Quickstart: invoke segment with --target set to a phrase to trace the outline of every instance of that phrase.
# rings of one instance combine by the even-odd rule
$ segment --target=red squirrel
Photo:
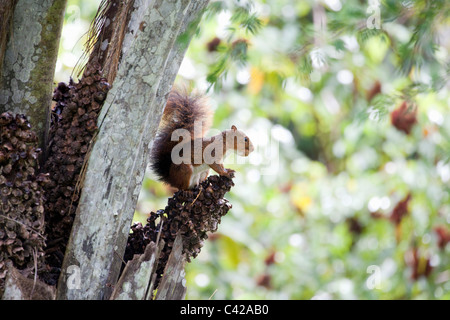
[[[247,156],[254,150],[253,144],[245,133],[239,130],[233,125],[231,129],[225,130],[219,134],[211,137],[205,137],[205,133],[209,130],[212,114],[209,107],[201,96],[189,95],[173,89],[169,96],[155,140],[152,148],[151,167],[160,180],[180,190],[188,190],[197,185],[208,177],[209,169],[212,169],[222,176],[232,176],[234,170],[224,168],[223,159],[229,151],[237,152],[238,155]]]

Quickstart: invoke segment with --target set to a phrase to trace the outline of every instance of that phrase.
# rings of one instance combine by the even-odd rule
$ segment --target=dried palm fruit
[[[134,254],[142,254],[150,241],[156,242],[158,238],[165,240],[165,245],[161,253],[157,270],[159,276],[162,274],[173,245],[176,235],[180,232],[183,238],[183,252],[188,262],[199,254],[203,245],[204,240],[208,239],[208,233],[217,231],[218,226],[221,222],[221,218],[228,213],[231,205],[224,197],[234,184],[231,178],[223,176],[210,176],[199,185],[190,190],[176,192],[173,197],[168,199],[168,204],[164,210],[159,210],[156,212],[151,212],[149,217],[145,226],[139,223],[132,226],[132,233],[130,233],[124,258],[125,261],[131,260]]]
[[[43,265],[44,248],[45,244],[44,229],[44,196],[43,187],[48,181],[48,176],[43,173],[38,173],[38,163],[37,159],[40,152],[36,135],[26,117],[20,114],[15,115],[7,112],[0,115],[0,296],[1,296],[7,271],[7,264],[11,263],[17,269],[26,277],[31,276]]]
[[[46,252],[46,261],[48,265],[49,273],[40,276],[49,284],[56,284],[69,238],[79,198],[77,187],[86,155],[90,147],[97,128],[97,120],[101,105],[105,99],[110,86],[102,76],[99,65],[91,64],[86,67],[83,77],[78,83],[73,83],[72,78],[68,84],[62,82],[58,84],[54,91],[53,100],[57,102],[52,112],[47,159],[44,166],[44,171],[50,174],[50,182],[45,189],[47,200],[45,204],[46,233],[48,240]]]

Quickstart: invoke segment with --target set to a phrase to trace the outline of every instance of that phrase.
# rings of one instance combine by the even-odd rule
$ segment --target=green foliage
[[[223,220],[218,232],[206,243],[200,256],[187,267],[188,298],[212,298],[291,299],[330,298],[335,299],[448,299],[450,284],[447,277],[450,247],[439,247],[440,236],[436,228],[443,227],[450,231],[449,181],[450,127],[448,67],[450,42],[442,40],[445,33],[447,3],[383,1],[380,5],[380,28],[368,28],[366,22],[373,11],[368,11],[368,2],[343,1],[340,8],[328,6],[326,1],[254,1],[250,8],[225,2],[213,2],[206,19],[202,22],[199,37],[192,42],[186,59],[200,71],[190,74],[181,69],[179,78],[191,81],[194,88],[215,87],[211,97],[217,107],[214,128],[224,129],[233,124],[245,130],[258,146],[256,158],[244,165],[228,164],[237,171],[236,184],[229,197],[234,207]],[[416,119],[408,134],[393,122],[403,101]],[[244,17],[256,16],[263,23],[256,34],[248,33],[243,26]],[[397,206],[408,194],[412,194],[405,215],[396,223],[393,217]],[[217,36],[222,40],[216,51],[207,51],[205,44]],[[277,170],[267,173],[266,169],[278,156]],[[273,143],[280,154],[269,153],[267,149]],[[242,40],[242,48],[233,47],[233,41]],[[373,287],[373,277],[378,270],[380,277]],[[228,17],[228,24],[223,24],[224,15]],[[318,21],[325,21],[325,27],[320,27]]]
[[[228,32],[226,39],[226,43],[220,47],[221,56],[218,58],[216,63],[211,64],[209,72],[207,76],[207,80],[210,84],[208,91],[214,84],[217,91],[221,88],[222,81],[231,65],[235,64],[240,67],[245,64],[247,60],[247,54],[248,44],[246,37],[250,35],[255,35],[262,28],[263,24],[257,15],[251,12],[252,7],[252,3],[234,3],[230,1],[217,1],[211,3],[207,10],[206,14],[207,20],[211,20],[215,15],[232,10],[232,14],[230,18],[230,24],[227,28]]]
[[[450,230],[450,109],[449,76],[450,72],[449,1],[411,1],[383,0],[378,7],[369,9],[371,1],[256,0],[250,1],[211,1],[180,70],[178,81],[198,90],[207,92],[215,112],[213,128],[222,130],[234,125],[246,132],[255,144],[257,151],[242,164],[243,158],[230,157],[225,165],[236,170],[235,186],[227,196],[233,207],[223,219],[218,231],[206,241],[201,254],[187,266],[187,299],[320,299],[450,299],[450,245],[440,245],[444,238],[437,230]],[[148,212],[163,208],[172,191],[155,181],[150,171],[144,181],[135,218],[145,223]],[[415,119],[409,129],[399,107],[404,103]],[[398,204],[411,194],[403,216],[396,223],[393,214],[399,211]],[[368,28],[368,20],[379,8],[379,28]]]
[[[240,28],[244,28],[245,31],[253,35],[257,33],[257,31],[261,29],[262,25],[262,23],[255,13],[250,14],[248,8],[240,7],[238,7],[233,13],[231,17],[230,21],[235,24]]]

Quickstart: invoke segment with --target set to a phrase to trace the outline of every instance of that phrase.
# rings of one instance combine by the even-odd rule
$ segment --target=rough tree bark
[[[116,284],[113,292],[111,296],[111,300],[147,300],[151,299],[153,290],[154,278],[158,263],[158,257],[164,245],[163,240],[159,244],[151,243],[147,246],[144,253],[140,255],[135,255],[134,260],[129,261],[124,269],[120,278]]]
[[[128,235],[137,199],[148,161],[148,154],[161,117],[166,98],[170,90],[187,47],[186,43],[177,42],[177,38],[197,24],[208,1],[170,0],[154,0],[136,17],[142,17],[132,23],[139,26],[132,40],[123,41],[124,45],[129,45],[121,62],[111,90],[103,107],[98,121],[99,131],[93,148],[91,152],[80,199],[58,286],[57,299],[107,299],[111,295],[112,287],[117,280]],[[75,288],[67,286],[74,265],[80,272],[80,286]],[[192,31],[187,38],[192,38]]]
[[[178,234],[174,242],[172,252],[170,255],[164,271],[164,275],[158,288],[155,299],[158,300],[181,300],[185,298],[187,288],[185,283],[186,281],[184,277],[185,275],[185,265],[186,261],[183,252],[183,245],[182,238],[180,234]]]
[[[17,0],[0,0],[0,84],[2,80],[2,70],[3,62],[7,44],[9,39],[12,28],[12,21],[14,10]]]
[[[0,83],[0,113],[7,111],[26,114],[36,133],[42,148],[46,146],[45,133],[48,128],[54,74],[65,8],[67,0],[19,0],[15,1],[1,1],[0,6],[2,17],[1,39],[9,39],[5,46],[0,46],[0,56],[3,60]],[[7,23],[6,28],[2,25],[12,13],[11,8],[16,3],[12,16],[12,21]]]

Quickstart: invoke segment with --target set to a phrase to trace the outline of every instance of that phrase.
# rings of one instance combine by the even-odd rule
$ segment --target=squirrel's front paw
[[[229,169],[225,169],[225,174],[223,175],[229,178],[233,178],[234,176],[235,170]]]

